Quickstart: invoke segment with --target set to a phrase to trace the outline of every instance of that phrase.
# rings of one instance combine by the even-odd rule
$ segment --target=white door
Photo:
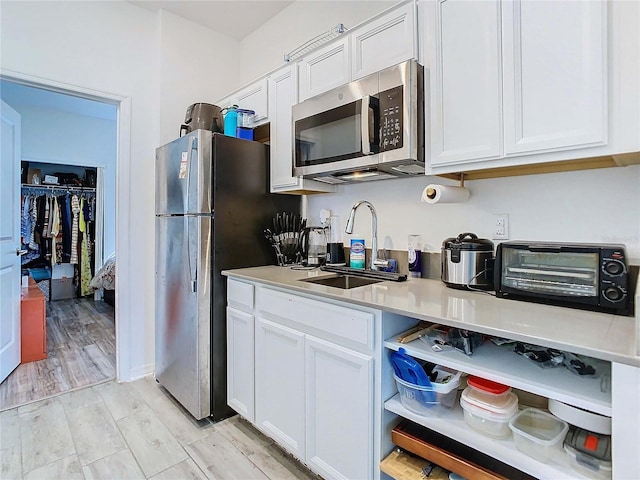
[[[3,101],[0,113],[1,118],[0,147],[0,308],[0,383],[20,364],[20,262],[19,251],[21,246],[19,213],[20,183],[19,167],[21,158],[20,151],[21,142],[20,115]]]
[[[430,69],[432,123],[431,128],[431,166],[438,166],[472,160],[481,160],[500,157],[502,142],[500,4],[497,0],[483,1],[449,0],[437,3],[433,8],[435,17],[433,32],[428,32],[426,41],[431,47],[431,54],[436,66]]]
[[[505,150],[507,155],[538,151],[585,147],[606,143],[607,107],[606,95],[607,69],[606,59],[607,51],[607,1],[542,1],[520,0],[503,2],[504,79],[504,100]]]
[[[253,422],[255,418],[254,411],[254,316],[227,306],[227,402],[230,407],[248,420]]]
[[[307,335],[305,342],[306,388],[307,405],[306,410],[306,462],[327,479],[365,479],[374,478],[373,445],[373,361],[371,357]]]
[[[255,328],[255,417],[257,426],[282,445],[285,449],[299,458],[304,459],[305,452],[304,393],[304,334],[261,318],[257,318]]]
[[[268,78],[268,89],[271,139],[270,154],[271,182],[271,191],[275,192],[299,186],[299,178],[292,175],[292,167],[293,141],[291,108],[296,102],[297,98],[296,83],[296,65],[289,65],[275,73]]]
[[[299,68],[298,84],[299,86],[299,100],[300,102],[325,92],[331,89],[345,84],[350,81],[350,75],[349,66],[350,62],[348,37],[345,36],[342,40],[336,41],[304,57],[298,62]]]

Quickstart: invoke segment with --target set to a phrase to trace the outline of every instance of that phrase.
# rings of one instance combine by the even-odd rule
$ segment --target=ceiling
[[[166,1],[143,0],[129,2],[153,12],[163,9],[198,24],[231,37],[239,41],[255,30],[282,10],[294,2],[290,1],[280,1],[264,0],[260,1],[238,0],[170,0]]]

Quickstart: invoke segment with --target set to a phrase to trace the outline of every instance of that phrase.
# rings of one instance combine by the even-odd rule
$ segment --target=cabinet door
[[[606,143],[607,119],[606,84],[607,67],[605,60],[607,54],[606,23],[606,2],[597,0],[589,1],[560,0],[556,1],[513,0],[503,3],[505,153],[510,154],[591,146]]]
[[[501,152],[502,134],[501,109],[501,78],[500,5],[498,0],[477,1],[471,0],[447,0],[438,2],[428,13],[436,20],[428,23],[434,27],[433,32],[427,30],[428,39],[425,43],[431,45],[431,61],[435,63],[435,68],[430,68],[431,106],[431,165],[438,165],[499,157]]]
[[[296,70],[295,65],[290,65],[271,75],[268,80],[269,104],[271,113],[270,126],[271,191],[275,191],[298,186],[298,178],[292,175],[292,157],[293,139],[291,106],[296,103]]]
[[[266,77],[246,87],[239,91],[234,95],[237,100],[238,107],[242,109],[247,109],[255,111],[254,123],[259,124],[265,123],[268,119],[268,89],[267,80]]]
[[[256,386],[255,403],[256,425],[283,446],[287,451],[304,460],[305,450],[304,381],[304,334],[258,317],[256,321],[255,355],[255,380]]]
[[[417,47],[415,3],[410,2],[380,17],[350,33],[352,44],[353,58],[351,68],[351,76],[353,80],[366,76],[409,59],[417,58]]]
[[[229,406],[249,421],[254,422],[254,316],[227,306],[227,401]]]
[[[297,86],[296,65],[289,65],[274,73],[268,79],[268,91],[270,118],[270,159],[271,193],[290,192],[294,193],[329,192],[336,191],[334,186],[293,176],[293,138],[291,106],[297,102]]]
[[[307,440],[306,459],[309,465],[327,479],[365,479],[374,478],[373,465],[373,358],[313,337],[307,336],[305,341],[306,387],[307,402],[306,409]]]
[[[302,58],[298,63],[299,73],[299,92],[300,102],[307,99],[349,82],[350,81],[349,60],[348,38],[346,35],[345,38],[338,40],[327,45]]]

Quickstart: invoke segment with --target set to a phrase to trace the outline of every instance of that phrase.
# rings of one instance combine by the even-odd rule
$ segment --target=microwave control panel
[[[379,100],[380,124],[380,151],[386,151],[403,148],[403,87],[399,86],[379,93]]]

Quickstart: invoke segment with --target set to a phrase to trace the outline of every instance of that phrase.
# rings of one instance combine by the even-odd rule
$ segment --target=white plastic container
[[[571,467],[578,472],[588,477],[599,480],[607,480],[612,478],[612,463],[596,459],[592,457],[588,457],[570,446],[564,444],[564,449],[568,456]]]
[[[546,463],[555,450],[560,450],[562,447],[562,442],[569,428],[568,424],[549,413],[533,408],[527,408],[511,419],[509,426],[513,433],[516,446],[522,452],[542,462]]]
[[[466,423],[475,430],[488,436],[496,438],[503,438],[510,436],[509,421],[517,412],[518,408],[518,400],[516,395],[511,392],[501,395],[494,395],[469,387],[462,391],[460,403],[464,411],[464,418]]]
[[[428,415],[433,413],[432,408],[440,405],[447,408],[451,408],[455,403],[457,388],[460,384],[461,373],[441,366],[436,366],[433,370],[438,372],[438,376],[435,381],[431,382],[431,388],[410,383],[403,380],[394,375],[400,397],[401,403],[409,410],[415,413],[423,415]]]

